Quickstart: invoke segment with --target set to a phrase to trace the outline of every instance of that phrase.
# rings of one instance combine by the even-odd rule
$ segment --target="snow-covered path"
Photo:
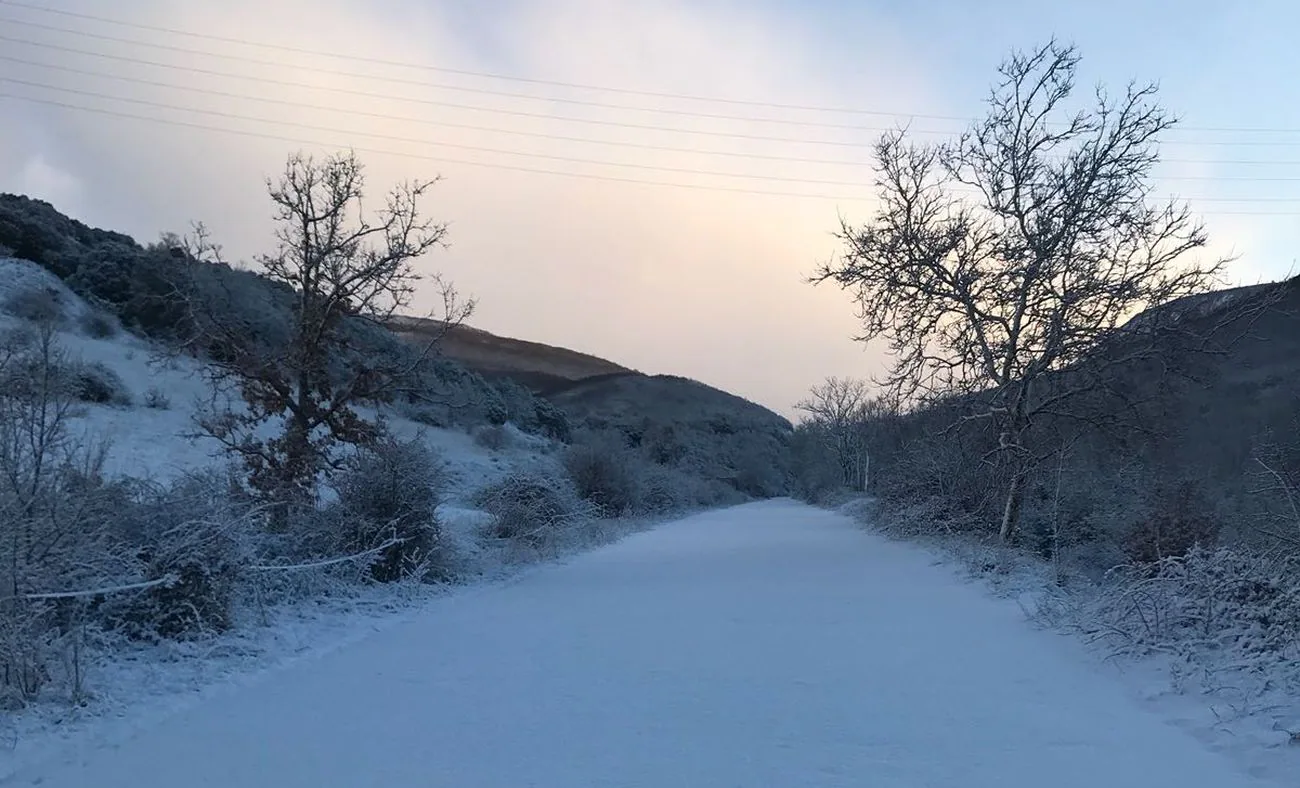
[[[113,749],[24,775],[23,782],[49,788],[259,788],[556,786],[808,786],[1060,788],[1234,788],[1256,784],[1186,735],[1134,706],[1121,687],[1075,660],[1048,635],[1029,630],[1018,610],[957,581],[923,552],[863,532],[843,518],[783,500],[692,517],[560,565],[539,568],[505,585],[478,588],[439,600],[408,622],[205,703]]]

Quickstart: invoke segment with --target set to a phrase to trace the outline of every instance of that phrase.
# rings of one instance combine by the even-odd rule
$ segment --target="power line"
[[[872,162],[772,155],[740,151],[710,150],[659,145],[618,140],[608,140],[462,123],[411,116],[400,116],[349,108],[271,98],[253,95],[87,70],[56,64],[35,62],[0,54],[0,60],[38,68],[135,84],[315,111],[332,112],[384,120],[569,142],[708,156],[717,156],[796,163],[856,167],[870,167]],[[1300,182],[1300,176],[1171,176],[1162,176],[1161,180],[1265,182]],[[56,90],[65,89],[52,86],[40,86]]]
[[[770,155],[740,151],[706,150],[640,143],[618,140],[607,140],[477,125],[409,116],[399,116],[356,109],[301,102],[172,83],[80,69],[57,64],[41,63],[0,54],[0,60],[28,66],[79,75],[216,96],[311,110],[335,112],[392,121],[408,122],[428,125],[580,143],[606,145],[659,151],[812,164],[844,166],[871,166],[870,162]]]
[[[676,128],[601,119],[568,117],[536,112],[470,105],[391,94],[376,94],[371,91],[332,86],[322,86],[270,77],[244,75],[187,65],[92,51],[0,35],[1,41],[121,62],[219,77],[271,84],[298,89],[314,90],[379,99],[529,118],[650,131],[745,140],[854,148],[869,148],[871,143],[825,140],[813,140],[701,129]],[[883,127],[874,129],[863,127],[863,131],[887,131]],[[940,131],[922,131],[914,133],[948,134]]]
[[[850,113],[882,117],[969,122],[974,118],[945,115],[809,107],[616,88],[611,88],[468,71],[305,49],[128,22],[98,16],[45,8],[11,0],[0,0],[0,4],[74,17],[127,27],[282,51],[424,70],[436,71],[528,83],[656,97],[817,111]],[[655,107],[648,107],[496,90],[316,67],[316,72],[332,76],[503,97],[625,111],[654,113],[703,119],[735,121],[851,131],[887,131],[891,129],[861,125],[732,115]],[[183,47],[10,18],[0,18],[2,22],[138,47],[145,47],[188,55],[197,55],[274,68],[286,66],[284,62]],[[1167,140],[1168,145],[1231,146],[1300,146],[1300,140],[1277,141],[1261,140],[1217,140],[1205,141]],[[1184,127],[1175,131],[1300,134],[1300,129],[1266,128]],[[59,49],[80,54],[124,60],[162,67],[175,66],[0,36],[0,40]],[[954,132],[935,130],[913,130],[913,133],[950,134]],[[682,130],[631,124],[635,127],[674,131]],[[205,73],[224,75],[219,72],[191,69]],[[775,141],[792,142],[797,140],[770,138]],[[834,144],[810,140],[808,144]]]
[[[479,87],[473,87],[391,76],[381,76],[337,69],[313,67],[318,73],[352,79],[373,80],[408,86],[429,88],[536,101],[542,101],[605,109],[663,114],[704,119],[738,121],[854,131],[879,130],[858,125],[773,118],[762,118],[655,107],[647,107],[555,96],[545,96]],[[184,47],[79,30],[40,23],[1,17],[0,22],[139,47],[145,47],[188,55],[197,55],[274,68],[285,67],[284,62]],[[877,114],[886,117],[916,117],[882,112]],[[925,116],[926,119],[962,120],[943,116]]]
[[[527,84],[667,99],[775,109],[862,115],[884,117],[902,117],[965,122],[970,119],[956,116],[890,112],[852,108],[838,108],[768,102],[604,86],[466,70],[282,45],[132,22],[95,15],[49,8],[14,0],[0,0],[0,4],[35,11],[136,29],[303,55],[307,55],[394,67]]]
[[[0,35],[0,41],[164,69],[287,87],[303,90],[314,90],[368,98],[537,119],[610,127],[742,140],[864,149],[872,147],[873,143],[832,140],[814,140],[702,129],[674,128],[601,119],[557,116],[544,113],[470,105],[392,94],[376,94],[370,91],[333,86],[319,86],[308,83],[271,77],[253,76],[198,67],[80,49],[42,42],[36,42]],[[1220,159],[1193,159],[1161,158],[1164,163],[1259,166],[1287,166],[1300,165],[1300,160]],[[949,134],[938,130],[909,130],[913,133]],[[106,78],[127,79],[116,75],[100,74]],[[886,131],[890,129],[860,127],[864,130]]]
[[[590,164],[675,173],[836,186],[858,187],[861,183],[853,182],[795,177],[714,171],[633,163],[593,160],[576,157],[517,151],[505,149],[430,140],[382,133],[325,127],[279,119],[255,117],[217,110],[181,106],[140,98],[115,96],[80,89],[60,87],[32,81],[0,76],[1,82],[106,100],[252,122],[293,127],[334,134],[358,135],[395,142],[429,145],[478,152],[538,158],[571,163]]]
[[[794,192],[759,190],[735,187],[644,180],[617,176],[601,175],[459,159],[318,141],[241,129],[233,129],[186,121],[133,114],[104,108],[83,106],[44,98],[1,92],[0,97],[77,111],[167,125],[295,144],[341,149],[350,149],[364,153],[429,161],[444,164],[464,165],[492,169],[622,183],[747,194],[807,198],[837,201],[859,201],[867,198]]]
[[[37,12],[145,31],[154,32],[283,52],[431,72],[527,84],[666,99],[775,109],[888,117],[967,122],[974,118],[949,115],[891,112],[858,108],[792,104],[626,88],[525,77],[489,72],[460,69],[316,49],[296,47],[141,23],[80,12],[51,8],[18,0],[0,0],[0,4]],[[1185,126],[1182,130],[1193,131],[1235,133],[1300,133],[1300,129],[1280,127],[1245,127]]]
[[[861,201],[863,197],[845,196],[762,190],[734,187],[645,180],[618,176],[601,175],[432,156],[421,154],[334,144],[242,129],[232,129],[173,119],[147,116],[96,107],[89,107],[50,99],[0,92],[0,98],[7,98],[77,111],[167,125],[298,144],[324,147],[347,148],[367,153],[502,170],[569,177],[591,180],[710,191],[842,201]],[[1215,210],[1204,215],[1223,216],[1294,216],[1293,212],[1225,211]],[[1272,202],[1291,201],[1300,202],[1300,197],[1293,200],[1197,198],[1202,202]],[[302,124],[302,128],[320,131],[332,131]],[[705,175],[710,173],[682,170],[687,173]],[[589,164],[602,164],[576,159],[574,161]],[[428,142],[411,140],[424,145]]]

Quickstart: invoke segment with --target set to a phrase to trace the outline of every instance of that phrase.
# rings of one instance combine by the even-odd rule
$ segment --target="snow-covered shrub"
[[[534,418],[523,425],[531,432],[564,443],[570,442],[572,436],[572,428],[567,415],[563,410],[550,401],[542,397],[535,397],[533,401],[534,411]]]
[[[130,393],[123,380],[114,370],[100,362],[89,362],[72,359],[58,341],[54,324],[46,322],[33,327],[27,327],[6,331],[0,339],[0,386],[11,404],[65,408],[76,402],[126,405],[131,401]]]
[[[636,509],[641,494],[639,474],[642,470],[634,453],[628,450],[616,434],[604,433],[588,433],[579,437],[579,441],[566,449],[563,459],[565,468],[579,495],[596,506],[607,516],[618,516]]]
[[[1253,468],[1250,476],[1254,501],[1257,508],[1254,514],[1257,533],[1272,543],[1288,544],[1294,547],[1300,544],[1300,413],[1291,417],[1288,424],[1281,430],[1267,430],[1257,438],[1251,457]]]
[[[475,504],[493,516],[493,524],[490,535],[498,539],[518,541],[538,548],[555,537],[555,532],[576,525],[596,515],[594,508],[582,501],[568,479],[536,473],[516,472],[480,490],[475,497]]]
[[[138,485],[129,507],[121,514],[116,530],[134,547],[143,582],[155,584],[136,594],[110,597],[103,604],[103,616],[109,625],[134,638],[188,638],[226,631],[233,625],[234,605],[244,569],[254,562],[261,522],[253,508],[232,497],[228,480],[217,474],[187,476],[166,487]]]
[[[78,326],[84,335],[96,339],[105,339],[114,337],[118,334],[119,326],[114,318],[97,309],[85,309],[78,319]]]
[[[103,363],[92,361],[80,361],[73,364],[70,369],[72,392],[77,399],[83,402],[124,406],[132,404],[131,392],[118,373]]]
[[[676,512],[695,504],[689,492],[689,488],[694,480],[677,471],[660,467],[654,467],[646,470],[640,481],[640,489],[638,499],[638,512],[646,514],[662,514]]]
[[[508,447],[510,443],[510,435],[503,424],[489,424],[477,427],[472,430],[472,436],[476,445],[494,451],[500,451]]]
[[[1137,564],[1115,570],[1088,622],[1096,634],[1110,639],[1117,650],[1147,653],[1158,651],[1190,654],[1221,661],[1246,660],[1295,661],[1300,658],[1300,558],[1277,553],[1268,554],[1224,547],[1210,548],[1194,546],[1181,556],[1166,557],[1153,564]]]
[[[148,408],[152,409],[165,410],[170,408],[171,404],[169,395],[162,389],[156,386],[150,386],[143,395],[143,404]]]
[[[831,446],[829,437],[818,423],[805,422],[796,426],[790,440],[791,474],[791,493],[800,500],[819,505],[827,495],[843,487],[843,472],[839,466]]]
[[[1213,515],[1211,504],[1192,482],[1184,482],[1173,489],[1158,491],[1149,514],[1134,525],[1125,536],[1124,545],[1130,561],[1140,564],[1156,563],[1165,558],[1183,556],[1195,546],[1211,546],[1217,541],[1219,526]]]
[[[521,384],[509,378],[502,378],[492,382],[491,400],[492,406],[487,418],[494,423],[512,423],[525,433],[539,435],[567,443],[571,436],[571,430],[566,414],[547,399],[538,396]]]
[[[376,551],[367,563],[373,580],[391,582],[410,576],[445,578],[449,562],[436,513],[445,483],[443,462],[420,437],[406,442],[388,441],[361,450],[351,458],[333,482],[338,498],[336,551],[344,555]]]
[[[34,323],[59,325],[66,319],[67,307],[63,293],[57,287],[29,286],[15,289],[8,293],[0,305],[0,310],[14,317]]]
[[[662,424],[650,424],[642,431],[640,443],[642,451],[650,462],[660,465],[676,465],[687,455],[688,447],[681,432],[672,422]]]
[[[27,602],[20,599],[0,601],[0,709],[11,711],[20,709],[38,696],[51,678],[49,664],[55,659],[57,634],[52,629],[48,614],[49,604]]]

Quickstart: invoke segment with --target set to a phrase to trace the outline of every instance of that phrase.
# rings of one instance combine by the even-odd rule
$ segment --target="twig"
[[[17,595],[0,598],[0,602],[21,599],[31,601],[71,599],[84,598],[136,590],[143,590],[156,587],[173,585],[180,580],[175,574],[169,574],[155,580],[90,590]]]
[[[325,567],[350,562],[376,554],[395,546],[406,542],[409,538],[394,538],[374,548],[353,555],[313,562],[291,565],[255,565],[246,568],[251,571],[267,572],[274,571],[299,571]]]

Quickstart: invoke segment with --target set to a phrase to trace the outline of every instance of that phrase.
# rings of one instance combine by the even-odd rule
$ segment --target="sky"
[[[232,261],[250,261],[269,246],[273,226],[265,182],[294,150],[324,155],[351,147],[366,165],[369,189],[377,197],[399,180],[441,178],[424,205],[449,227],[449,245],[422,263],[479,301],[472,323],[489,331],[593,353],[645,372],[686,375],[789,414],[809,387],[828,376],[870,378],[889,363],[878,347],[852,341],[858,326],[848,293],[804,280],[835,251],[840,217],[860,225],[872,211],[870,146],[882,131],[902,122],[928,140],[954,135],[980,111],[999,63],[1012,48],[1034,48],[1053,36],[1079,46],[1081,87],[1156,81],[1162,103],[1182,120],[1165,138],[1158,194],[1185,197],[1208,224],[1212,255],[1231,254],[1230,282],[1278,279],[1297,269],[1300,205],[1300,52],[1293,43],[1300,7],[1286,2],[987,2],[631,0],[424,0],[234,0],[205,4],[139,0],[0,0],[0,190],[37,196],[89,224],[130,233],[143,242],[203,220]]]

